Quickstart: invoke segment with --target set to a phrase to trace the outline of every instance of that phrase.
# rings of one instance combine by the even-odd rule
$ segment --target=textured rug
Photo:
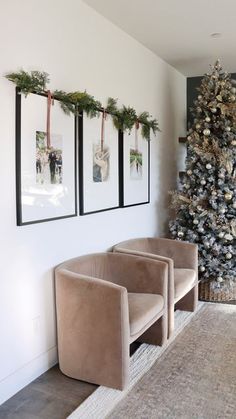
[[[152,418],[169,418],[188,419],[192,418],[205,419],[213,419],[236,418],[236,306],[229,305],[199,302],[198,308],[195,314],[181,311],[175,311],[175,332],[165,347],[142,344],[131,358],[130,367],[130,383],[126,390],[120,391],[101,386],[89,397],[70,415],[68,419],[99,419],[110,418],[114,419],[133,418],[147,419]]]

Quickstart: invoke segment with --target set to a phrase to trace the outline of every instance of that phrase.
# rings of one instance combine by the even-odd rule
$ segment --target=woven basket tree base
[[[209,282],[200,282],[199,287],[199,299],[205,301],[227,301],[236,300],[236,283],[232,284],[224,285],[225,286],[219,288],[217,282],[213,281]]]

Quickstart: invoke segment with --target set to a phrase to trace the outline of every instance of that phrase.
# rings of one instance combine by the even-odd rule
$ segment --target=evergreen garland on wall
[[[53,98],[59,100],[63,111],[67,114],[73,113],[77,114],[83,111],[90,118],[98,117],[100,112],[104,111],[110,114],[113,120],[114,126],[122,131],[131,131],[132,127],[141,125],[141,134],[144,139],[150,140],[151,130],[155,136],[160,130],[156,119],[152,119],[152,117],[146,110],[137,116],[135,109],[129,106],[127,107],[123,105],[120,109],[117,105],[117,99],[112,98],[108,98],[107,104],[104,108],[101,103],[85,91],[84,92],[76,91],[67,93],[67,92],[60,90],[55,90],[52,94]],[[6,78],[16,84],[26,96],[31,93],[40,93],[47,94],[48,90],[47,85],[50,81],[49,76],[46,72],[32,71],[28,73],[21,69],[20,71],[7,74]]]

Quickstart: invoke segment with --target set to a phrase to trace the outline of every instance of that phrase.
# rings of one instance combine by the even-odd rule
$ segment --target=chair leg
[[[153,345],[162,346],[166,343],[167,339],[167,332],[168,334],[167,327],[167,316],[164,312],[163,316],[158,319],[150,328],[145,331],[143,335],[142,335],[137,339],[139,342],[153,344]]]
[[[198,284],[197,284],[180,300],[176,303],[175,308],[181,310],[194,312],[197,306],[198,298]]]

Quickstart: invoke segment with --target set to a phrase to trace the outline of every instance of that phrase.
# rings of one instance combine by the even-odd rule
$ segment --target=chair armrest
[[[114,365],[114,359],[124,359],[121,384],[121,388],[127,380],[127,374],[129,358],[128,348],[129,346],[129,319],[127,291],[124,287],[99,279],[75,273],[59,267],[55,272],[56,298],[57,323],[58,331],[58,341],[60,368],[65,370],[69,376],[70,368],[74,375],[75,366],[72,361],[80,356],[80,369],[77,373],[81,378],[89,381],[89,374],[91,374],[91,382],[93,382],[93,371],[101,369],[101,377],[103,373],[102,370],[102,364]],[[88,353],[93,349],[97,354],[93,361],[90,360],[91,365],[88,365]]]

